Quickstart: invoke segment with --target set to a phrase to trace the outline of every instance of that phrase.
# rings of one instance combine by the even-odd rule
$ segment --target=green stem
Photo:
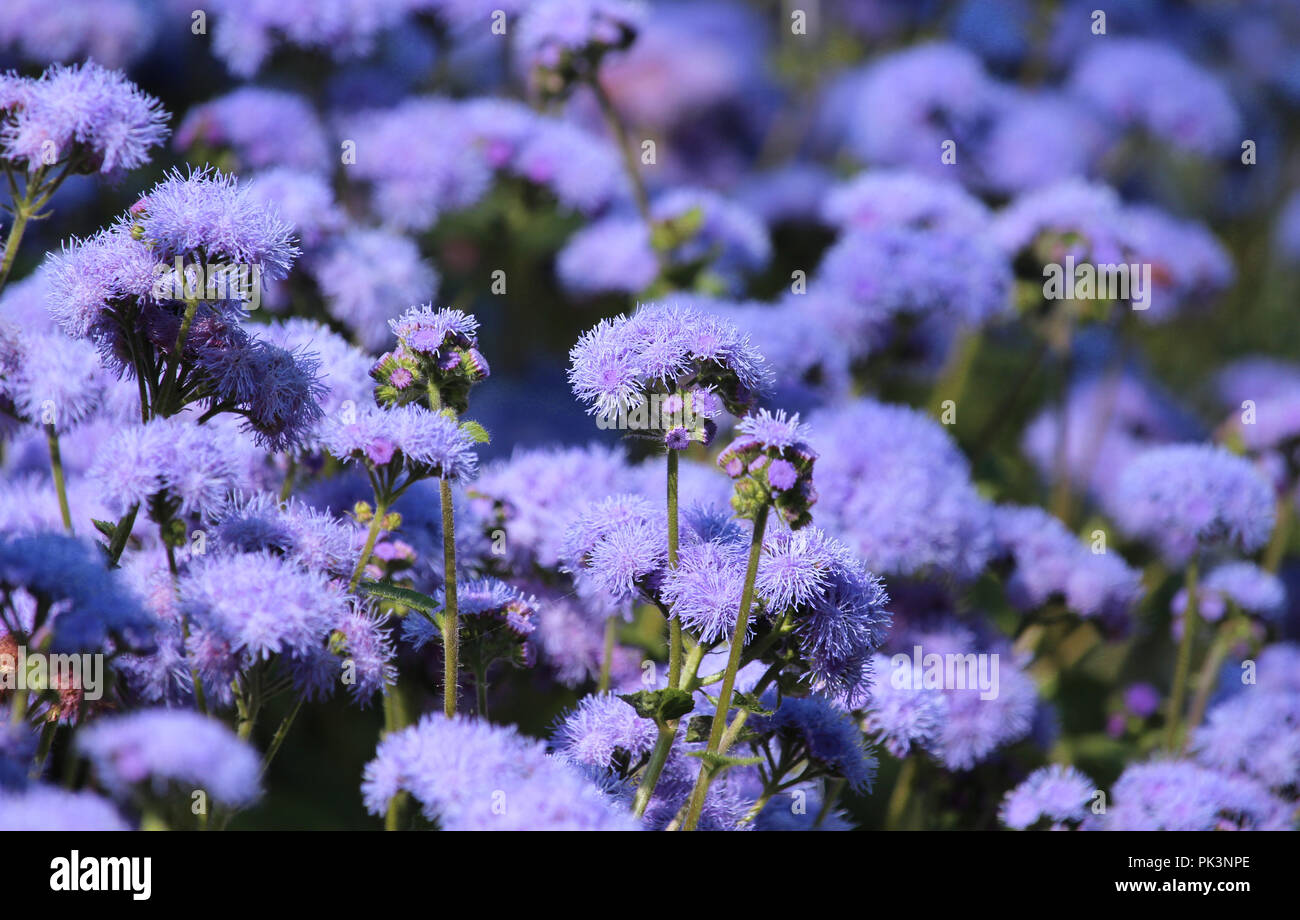
[[[728,655],[728,660],[716,712],[711,725],[707,754],[717,755],[724,734],[737,672],[748,630],[750,611],[769,507],[764,504],[756,514],[740,607]],[[690,831],[697,827],[713,772],[706,760],[702,765],[693,790],[684,829]]]
[[[609,690],[611,681],[611,664],[615,646],[616,632],[616,619],[613,615],[606,619],[604,630],[604,642],[603,655],[600,668],[598,686],[598,691],[604,693]]]
[[[915,780],[917,758],[913,756],[904,759],[888,803],[886,819],[886,828],[890,830],[897,830],[902,829],[902,820],[906,812]]]
[[[387,515],[388,509],[387,503],[383,501],[376,494],[376,504],[362,551],[350,580],[348,588],[348,593],[354,593],[359,583],[372,554],[384,519]]]
[[[261,774],[265,775],[283,743],[287,735],[303,706],[303,698],[299,697],[294,706],[281,722],[264,757],[261,767]]]
[[[45,763],[51,750],[58,727],[58,720],[50,717],[43,726],[38,748],[29,777],[34,780],[39,779],[43,771]]]
[[[1198,603],[1198,577],[1197,564],[1194,559],[1188,566],[1186,577],[1186,606],[1183,619],[1183,635],[1179,646],[1173,685],[1168,705],[1166,747],[1171,752],[1178,752],[1182,743],[1182,718],[1192,654],[1199,620]]]
[[[449,480],[444,478],[440,480],[444,561],[444,605],[443,628],[444,660],[444,714],[451,718],[456,715],[459,654],[459,630],[456,573],[456,558],[454,520],[451,485]]]
[[[47,422],[44,426],[49,450],[52,474],[63,524],[70,535],[74,532],[67,493],[58,435],[54,425]]]
[[[659,727],[659,732],[656,743],[635,795],[633,812],[637,818],[642,817],[652,796],[674,742],[679,722],[675,720]],[[698,643],[687,653],[681,689],[693,689],[693,685],[697,684],[696,675],[705,652],[704,643]]]
[[[679,465],[678,451],[669,448],[667,455],[667,487],[666,491],[667,509],[668,565],[671,570],[678,566],[679,542],[678,505]],[[682,630],[680,620],[671,616],[668,620],[669,638],[669,667],[668,686],[673,689],[681,684],[683,645]]]
[[[980,333],[976,330],[968,330],[962,334],[952,351],[931,394],[931,413],[941,417],[944,402],[950,400],[956,405],[961,401],[974,365],[975,358],[979,352],[981,341]]]
[[[627,131],[614,103],[597,77],[593,77],[589,82],[596,98],[603,117],[622,155],[625,169],[630,180],[637,209],[649,230],[653,230],[653,221],[650,210],[648,196],[635,154],[631,146]]]
[[[197,299],[187,300],[174,348],[174,353],[167,367],[166,376],[157,399],[158,404],[154,408],[154,415],[170,416],[181,410],[181,406],[171,407],[171,397],[178,383],[183,359],[183,350],[191,327],[196,315],[199,302]]]
[[[836,802],[847,785],[847,781],[842,777],[835,777],[827,783],[823,804],[814,823],[814,828],[820,828],[833,809]]]
[[[1192,730],[1199,726],[1205,714],[1209,699],[1217,680],[1219,671],[1233,646],[1244,632],[1245,623],[1229,617],[1218,629],[1206,659],[1203,663],[1196,682],[1196,693],[1193,699],[1187,723]]]
[[[1300,477],[1296,483],[1285,489],[1278,502],[1275,527],[1263,559],[1262,567],[1267,571],[1276,573],[1287,548],[1295,515],[1295,505],[1297,498],[1297,492],[1300,488]]]
[[[478,717],[486,721],[488,717],[488,685],[485,666],[480,666],[474,670],[475,678],[477,713]]]

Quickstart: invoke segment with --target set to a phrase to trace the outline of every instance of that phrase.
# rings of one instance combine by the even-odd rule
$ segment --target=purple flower
[[[1142,595],[1141,574],[1128,566],[1118,554],[1097,553],[1064,527],[1058,519],[1036,507],[999,506],[995,511],[996,542],[998,554],[1008,556],[1014,567],[1007,581],[1008,600],[1026,612],[1041,607],[1054,598],[1060,598],[1070,610],[1084,617],[1096,617],[1114,623],[1122,621]]]
[[[412,98],[386,110],[361,113],[349,119],[340,129],[344,140],[355,143],[356,161],[348,166],[349,174],[372,187],[372,209],[383,225],[401,230],[420,230],[432,227],[444,213],[466,208],[478,202],[490,185],[491,171],[456,103],[440,98]],[[426,292],[402,301],[408,303],[426,301]],[[423,141],[432,135],[441,138],[435,145]]]
[[[1144,719],[1154,714],[1159,708],[1162,697],[1158,690],[1149,683],[1137,683],[1129,686],[1125,691],[1124,698],[1126,708],[1135,715]]]
[[[30,536],[0,536],[0,617],[0,626],[7,632],[30,637],[39,632],[43,638],[50,635],[53,652],[103,651],[109,638],[116,638],[126,646],[148,648],[154,620],[116,573],[106,568],[101,554],[89,544],[62,534],[44,533]],[[24,593],[36,599],[40,605],[19,603],[16,597]]]
[[[956,183],[910,171],[871,170],[834,189],[826,196],[822,206],[822,215],[830,223],[844,230],[874,230],[899,228],[946,231],[961,234],[986,233],[992,215],[983,203]]]
[[[410,238],[382,230],[356,229],[337,239],[334,244],[311,269],[325,299],[330,314],[348,327],[363,346],[373,351],[387,347],[392,342],[392,334],[387,324],[399,310],[398,304],[410,304],[425,301],[438,286],[438,274],[421,258],[419,249]]]
[[[94,413],[101,405],[107,380],[98,362],[95,348],[89,342],[70,338],[60,331],[30,333],[19,337],[12,360],[17,364],[11,371],[0,370],[0,394],[10,400],[19,418],[35,424],[51,423],[61,433],[66,432]]]
[[[1247,614],[1273,621],[1281,616],[1286,605],[1287,593],[1282,579],[1252,563],[1239,561],[1221,564],[1205,575],[1197,590],[1197,612],[1206,620],[1213,622],[1221,620],[1230,604]],[[1185,587],[1175,595],[1171,603],[1171,610],[1180,618],[1186,613],[1187,595]]]
[[[291,225],[296,236],[308,251],[326,242],[328,238],[342,230],[346,222],[346,216],[335,200],[333,192],[325,180],[318,174],[287,167],[276,167],[257,174],[255,179],[248,187],[249,194],[264,205],[278,212],[281,217]]]
[[[743,546],[730,542],[709,541],[681,548],[677,567],[669,570],[662,594],[674,617],[680,620],[683,626],[706,643],[716,642],[730,635],[736,627],[746,570],[746,552]]]
[[[1125,262],[1122,204],[1117,193],[1108,186],[1088,183],[1078,179],[1069,179],[1026,192],[995,216],[991,238],[1009,254],[1033,251],[1042,263],[1062,263],[1067,256],[1073,256],[1078,262],[1089,261],[1100,264]]]
[[[1180,445],[1150,449],[1133,460],[1121,473],[1116,490],[1114,512],[1123,528],[1134,536],[1152,542],[1170,562],[1186,563],[1200,550],[1235,547],[1249,554],[1263,546],[1272,532],[1275,516],[1273,486],[1247,461],[1218,446]]]
[[[572,80],[589,74],[589,68],[608,50],[626,48],[632,41],[645,15],[643,6],[628,0],[537,0],[528,6],[517,27],[516,40],[517,51],[524,66],[542,80],[541,88],[545,92],[558,95]]]
[[[312,108],[304,98],[293,93],[245,85],[230,93],[191,108],[177,130],[174,143],[178,150],[186,150],[200,143],[210,149],[231,149],[237,158],[236,168],[242,171],[278,166],[326,173],[332,168],[331,155],[324,132]]]
[[[866,705],[864,728],[896,758],[906,757],[915,748],[927,749],[936,743],[947,717],[947,698],[941,691],[912,686],[910,680],[905,683],[894,679],[896,672],[887,655],[878,654],[872,657],[871,668],[873,676]]]
[[[292,242],[292,228],[231,175],[205,167],[184,175],[175,170],[147,193],[133,210],[143,239],[159,262],[169,263],[177,257],[184,259],[201,258],[207,265],[223,262],[239,266],[258,266],[264,279],[273,280],[285,277],[300,251]]]
[[[1191,746],[1199,763],[1232,776],[1244,775],[1283,795],[1300,781],[1300,693],[1270,690],[1257,685],[1248,686],[1211,709],[1204,724],[1195,730]]]
[[[260,796],[260,761],[253,749],[220,721],[186,710],[151,709],[103,719],[79,731],[76,740],[79,751],[90,760],[100,782],[117,797],[126,798],[134,788],[148,783],[155,795],[164,795],[173,789],[189,797],[191,790],[201,790],[225,806],[248,806]]]
[[[76,156],[82,157],[82,170],[110,174],[139,167],[148,161],[150,148],[162,142],[166,135],[166,117],[159,102],[145,93],[119,73],[88,63],[70,66],[54,65],[34,80],[4,75],[0,99],[0,155],[15,166],[28,171]]]
[[[657,731],[653,720],[639,717],[634,709],[620,698],[609,694],[593,694],[580,699],[576,708],[564,715],[557,723],[552,733],[551,744],[557,755],[576,766],[610,770],[618,768],[616,757],[625,757],[628,764],[633,765],[649,754],[655,743]]]
[[[235,552],[251,553],[267,550],[285,555],[305,568],[341,577],[350,575],[359,554],[360,535],[355,525],[293,499],[282,503],[271,493],[263,492],[229,501],[214,513],[215,527],[210,535],[218,544]]]
[[[546,755],[545,744],[524,738],[514,729],[465,718],[451,719],[437,714],[424,717],[417,725],[387,736],[380,744],[375,757],[365,768],[362,790],[366,806],[372,814],[384,814],[392,797],[405,790],[420,802],[424,815],[445,830],[630,830],[637,826],[631,815],[566,762]]]
[[[590,223],[573,234],[556,257],[556,272],[565,289],[574,295],[589,295],[616,292],[635,294],[646,290],[658,275],[660,265],[649,240],[649,232],[643,220],[633,217],[613,216]]]
[[[1007,827],[1017,830],[1024,830],[1042,819],[1049,819],[1055,827],[1065,823],[1077,824],[1086,817],[1088,801],[1093,798],[1095,785],[1092,780],[1071,766],[1054,764],[1035,771],[1005,796],[999,811],[999,818]]]
[[[824,698],[815,695],[807,698],[784,697],[772,716],[761,716],[753,722],[753,729],[761,733],[773,732],[781,742],[783,755],[792,749],[805,751],[807,757],[832,775],[844,778],[853,791],[870,790],[875,775],[876,761],[867,748],[862,730],[850,715]],[[774,694],[769,694],[764,701],[774,702]]]
[[[1188,761],[1173,760],[1130,765],[1112,787],[1112,801],[1105,815],[1084,825],[1106,830],[1170,830],[1193,831],[1222,830],[1281,830],[1290,827],[1290,807],[1270,794],[1264,787],[1245,777],[1231,777]]]
[[[10,0],[0,11],[0,43],[28,60],[44,64],[70,60],[93,60],[112,68],[124,68],[149,50],[157,34],[158,12],[141,0],[68,0],[57,5],[47,5],[38,0]]]
[[[970,580],[982,571],[993,550],[990,509],[971,484],[968,463],[942,426],[927,416],[910,408],[862,400],[837,409],[821,410],[811,416],[812,443],[819,453],[817,485],[820,494],[821,526],[840,538],[875,572],[885,575],[911,575],[933,570]]]
[[[128,831],[130,827],[110,802],[91,792],[70,792],[51,786],[33,785],[22,791],[0,791],[0,831]]]
[[[952,168],[942,161],[944,141],[955,141],[960,164],[962,151],[969,148],[989,115],[993,102],[993,87],[977,57],[956,45],[933,42],[885,55],[852,77],[857,81],[848,123],[848,146],[864,161],[877,165],[905,167],[936,175]]]
[[[499,633],[502,626],[521,640],[537,629],[534,620],[539,604],[536,597],[524,594],[520,589],[494,578],[483,578],[460,584],[457,592],[458,612],[462,620],[462,630]],[[403,620],[403,637],[418,650],[430,642],[440,642],[442,637],[440,627],[429,617],[411,614]],[[440,590],[435,598],[441,607],[445,605],[445,591]],[[462,638],[464,644],[476,637]],[[472,622],[477,617],[481,622]]]
[[[1190,61],[1167,43],[1137,38],[1110,38],[1092,44],[1079,61],[1069,79],[1069,89],[1086,108],[1099,109],[1122,128],[1138,128],[1180,149],[1209,156],[1237,146],[1241,121],[1236,105],[1219,78]]]
[[[144,244],[134,239],[126,226],[121,224],[80,241],[74,240],[58,253],[50,254],[48,265],[49,289],[47,300],[50,314],[66,333],[77,338],[92,336],[100,340],[110,332],[105,325],[105,315],[119,300],[148,297],[152,292],[156,276],[154,269],[159,261]]]
[[[199,556],[190,565],[178,584],[180,611],[190,622],[194,631],[192,646],[219,641],[239,658],[240,666],[277,655],[287,658],[311,658],[324,646],[326,638],[347,609],[346,599],[337,584],[333,584],[323,575],[298,568],[285,559],[267,552]]]
[[[98,483],[110,505],[120,514],[163,490],[180,502],[179,511],[184,514],[210,515],[233,493],[250,488],[249,474],[239,449],[218,426],[196,424],[182,417],[152,419],[148,424],[124,427],[103,445],[88,475]]]
[[[405,405],[386,410],[372,407],[362,410],[351,422],[345,418],[328,418],[322,427],[322,440],[328,452],[342,459],[362,459],[376,466],[385,466],[399,454],[409,472],[453,480],[472,479],[477,469],[475,442],[452,417],[414,405]]]

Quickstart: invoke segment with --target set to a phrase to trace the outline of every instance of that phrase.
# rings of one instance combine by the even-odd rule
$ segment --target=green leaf
[[[460,430],[466,433],[476,443],[485,444],[490,443],[490,436],[486,429],[479,423],[470,419],[461,423]]]
[[[116,523],[92,518],[92,522],[98,532],[107,538],[111,540],[115,534],[117,527]]]
[[[397,603],[418,611],[427,612],[437,609],[440,605],[436,599],[417,591],[390,584],[372,581],[363,581],[360,586],[367,594]]]
[[[653,719],[659,724],[677,719],[694,709],[694,700],[692,694],[683,690],[672,688],[650,691],[639,691],[635,693],[620,695],[620,698],[632,706],[640,717]]]
[[[756,715],[769,716],[773,714],[773,710],[766,708],[754,694],[737,691],[733,693],[731,705],[736,708],[746,710]]]
[[[711,753],[706,750],[687,752],[689,756],[699,757],[711,774],[715,775],[723,770],[733,766],[747,766],[758,765],[763,762],[762,757],[740,757]]]

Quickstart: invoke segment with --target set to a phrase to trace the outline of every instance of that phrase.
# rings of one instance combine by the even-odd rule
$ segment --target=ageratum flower
[[[1275,575],[1250,562],[1238,561],[1221,564],[1205,575],[1198,586],[1196,597],[1198,614],[1206,620],[1213,622],[1221,620],[1231,604],[1244,613],[1266,620],[1275,620],[1283,614],[1287,598],[1287,592],[1282,580]],[[1184,587],[1174,596],[1170,608],[1178,618],[1186,613],[1187,593]]]
[[[413,98],[388,109],[362,113],[349,119],[341,129],[343,138],[354,142],[357,152],[356,162],[348,166],[349,173],[372,188],[371,208],[385,226],[409,231],[428,229],[445,213],[470,207],[480,200],[490,186],[492,174],[455,102],[440,98]],[[399,302],[417,303],[427,298],[427,291]],[[437,144],[423,143],[423,139],[434,135],[441,139]]]
[[[0,397],[7,398],[18,418],[37,424],[51,423],[59,433],[65,433],[94,413],[101,406],[107,381],[99,365],[95,348],[87,341],[70,338],[60,331],[45,333],[38,332],[21,335],[12,342],[13,351],[0,358]]]
[[[1117,38],[1092,44],[1079,61],[1069,79],[1069,89],[1086,109],[1101,111],[1122,128],[1138,128],[1182,150],[1209,155],[1236,148],[1240,132],[1240,116],[1234,101],[1219,78],[1189,60],[1167,43],[1135,38]]]
[[[995,540],[998,556],[1007,558],[1012,567],[1006,582],[1008,599],[1022,611],[1038,609],[1055,597],[1061,599],[1069,610],[1083,617],[1095,617],[1115,626],[1120,626],[1142,594],[1140,573],[1128,566],[1117,553],[1095,553],[1055,517],[1036,507],[999,506],[994,512]]]
[[[854,791],[870,790],[875,775],[876,761],[867,748],[862,730],[848,713],[824,698],[815,695],[807,698],[784,697],[771,716],[758,716],[751,725],[754,731],[763,734],[772,733],[780,742],[783,754],[800,751],[829,775],[843,778]],[[765,704],[775,704],[775,693],[770,691],[764,698]]]
[[[420,802],[424,816],[446,830],[633,830],[638,826],[632,816],[573,767],[559,759],[548,756],[543,743],[524,738],[512,728],[492,725],[484,721],[433,714],[423,717],[417,725],[389,735],[380,744],[375,757],[365,768],[362,791],[367,810],[376,815],[384,814],[392,797],[405,790]]]
[[[992,124],[978,146],[977,181],[981,187],[1005,195],[1020,194],[1064,180],[1090,174],[1102,151],[1106,135],[1100,120],[1091,110],[1082,109],[1059,92],[999,87]]]
[[[275,280],[286,276],[300,251],[292,242],[292,227],[250,194],[248,188],[231,175],[206,167],[184,174],[174,169],[132,207],[137,232],[158,262],[169,263],[178,257],[187,262],[199,258],[205,265],[222,264],[258,267],[264,280]]]
[[[1141,454],[1122,470],[1116,491],[1114,513],[1122,527],[1134,536],[1151,542],[1170,563],[1187,563],[1198,551],[1234,547],[1248,554],[1262,547],[1271,534],[1275,518],[1274,488],[1250,463],[1220,447],[1197,445],[1177,445],[1154,448]]]
[[[424,301],[438,286],[439,276],[421,257],[418,246],[410,238],[384,230],[353,229],[336,239],[328,250],[309,267],[324,297],[329,314],[346,326],[363,347],[375,351],[391,346],[392,334],[387,324],[397,311],[397,305]]]
[[[1247,687],[1210,709],[1204,724],[1195,729],[1190,746],[1198,762],[1231,776],[1246,775],[1282,795],[1300,781],[1300,692],[1272,689],[1256,685]]]
[[[977,198],[955,183],[905,170],[871,170],[836,188],[826,195],[820,211],[827,222],[841,229],[870,231],[885,228],[903,228],[919,230],[936,230],[968,235],[986,232],[992,216],[988,208]]]
[[[124,715],[107,717],[85,727],[76,736],[78,751],[90,761],[98,779],[115,797],[127,798],[134,789],[147,785],[155,795],[163,796],[173,789],[182,791],[187,795],[198,788],[225,806],[249,805],[259,797],[261,766],[256,752],[225,725],[215,719],[188,710],[148,709]]]
[[[618,770],[633,766],[649,754],[655,743],[657,731],[653,721],[639,716],[630,704],[614,695],[601,693],[583,697],[574,708],[559,719],[552,732],[551,744],[557,756],[577,766],[598,768],[602,770]]]
[[[1197,831],[1220,830],[1282,830],[1290,827],[1290,806],[1270,794],[1266,788],[1245,776],[1230,776],[1188,761],[1172,760],[1130,765],[1112,787],[1112,801],[1104,815],[1089,818],[1083,827],[1107,830],[1166,830]]]
[[[41,0],[12,0],[0,8],[0,43],[26,60],[46,64],[70,60],[96,61],[110,68],[126,68],[149,50],[157,33],[159,21],[156,11],[140,0],[71,0],[55,5],[44,4]]]
[[[245,86],[190,109],[176,132],[174,144],[178,150],[189,150],[199,144],[209,150],[232,150],[236,158],[235,168],[241,171],[281,166],[307,171],[328,172],[332,167],[331,154],[323,128],[307,100],[294,93],[251,86]]]
[[[0,831],[128,831],[130,827],[110,802],[91,792],[71,792],[52,786],[34,784],[24,790],[0,791]]]
[[[360,460],[376,467],[395,465],[421,477],[434,476],[455,481],[473,478],[477,469],[475,443],[454,418],[440,412],[434,412],[417,405],[406,405],[387,410],[372,407],[361,410],[354,419],[330,417],[322,426],[321,437],[326,450],[337,458]]]
[[[29,171],[76,157],[82,172],[111,174],[136,168],[149,161],[149,149],[161,143],[167,134],[165,115],[158,100],[144,93],[121,74],[90,63],[69,66],[55,65],[33,80],[10,74],[0,76],[0,155],[15,168]]]
[[[941,425],[914,409],[861,400],[841,408],[818,411],[811,416],[812,444],[819,454],[817,481],[821,527],[845,542],[870,570],[882,575],[912,575],[934,570],[967,580],[981,573],[993,550],[990,508],[971,484],[968,462]]]
[[[1073,767],[1053,764],[1035,771],[1005,796],[999,810],[999,817],[1003,824],[1015,830],[1024,830],[1046,818],[1055,827],[1082,822],[1087,814],[1087,805],[1094,795],[1095,785],[1091,779]]]
[[[904,758],[915,748],[928,749],[937,741],[947,716],[947,698],[940,691],[913,687],[909,680],[905,685],[893,680],[894,673],[889,656],[877,653],[871,660],[872,680],[866,705],[864,729],[896,758]]]
[[[47,628],[52,638],[51,649],[60,653],[104,650],[110,638],[130,647],[148,648],[154,620],[115,572],[106,568],[100,552],[80,540],[60,534],[45,533],[26,536],[0,536],[0,598],[7,603],[0,606],[0,623],[6,632],[28,636]],[[17,594],[24,592],[41,602],[37,612],[17,602]],[[39,618],[34,622],[31,617],[34,611]]]
[[[49,283],[47,302],[50,314],[68,335],[76,338],[93,337],[100,345],[108,366],[122,367],[126,362],[125,348],[119,344],[120,331],[114,327],[109,314],[120,302],[148,298],[153,290],[156,277],[154,269],[159,261],[143,243],[133,238],[128,227],[120,223],[85,239],[69,241],[59,253],[52,253],[47,264]]]
[[[573,573],[580,589],[594,589],[618,604],[643,596],[656,597],[667,558],[667,535],[665,514],[649,501],[638,495],[622,494],[589,504],[585,512],[568,526],[560,554],[563,570]]]
[[[258,173],[248,189],[252,197],[278,212],[292,227],[296,237],[308,251],[322,244],[333,235],[342,231],[346,223],[346,216],[336,201],[332,190],[324,178],[316,173],[287,167],[277,167]]]
[[[371,375],[379,383],[375,396],[383,405],[397,405],[432,398],[460,414],[467,409],[469,389],[490,375],[489,365],[477,346],[477,319],[459,310],[439,309],[426,305],[412,308],[388,323],[399,341],[398,348],[382,355],[371,370]]]
[[[579,80],[594,77],[601,60],[608,52],[627,48],[632,43],[645,16],[645,10],[640,4],[626,0],[538,0],[528,6],[517,27],[516,46],[521,62],[543,93],[549,96],[560,96]]]
[[[295,499],[282,502],[271,493],[262,492],[246,497],[233,498],[214,512],[211,537],[219,546],[235,552],[256,552],[267,550],[284,555],[306,568],[342,577],[351,573],[360,549],[360,534],[355,526]]]
[[[885,55],[854,75],[857,91],[849,98],[848,123],[848,146],[861,159],[874,165],[904,167],[937,175],[954,168],[941,160],[944,141],[955,140],[958,150],[972,148],[979,131],[989,117],[994,99],[993,85],[976,56],[957,45],[942,43],[925,44]]]
[[[476,662],[485,666],[501,658],[521,665],[530,663],[523,642],[537,629],[535,620],[539,602],[535,596],[527,595],[517,588],[495,578],[474,579],[458,585],[457,600],[460,622],[462,654],[467,662]],[[403,638],[417,650],[432,642],[442,642],[441,629],[431,616],[408,614],[403,620]],[[446,605],[445,589],[437,592],[436,599],[440,608]]]
[[[811,521],[810,507],[817,502],[817,492],[812,482],[813,466],[819,454],[807,443],[808,427],[800,423],[798,414],[788,418],[782,409],[775,414],[764,409],[742,419],[738,425],[736,438],[718,456],[717,463],[735,482],[735,493],[730,501],[738,516],[756,521],[760,509],[770,505],[776,509],[791,529],[800,529]]]
[[[706,423],[718,411],[717,400],[732,414],[742,414],[770,384],[770,371],[747,337],[725,319],[679,304],[655,303],[643,305],[636,313],[602,321],[584,334],[570,351],[569,381],[576,396],[588,405],[588,413],[609,419],[625,416],[628,427],[637,427],[644,415],[644,427],[665,432],[687,418],[703,416]],[[711,426],[705,423],[694,431],[691,438],[707,440],[713,436]],[[661,402],[674,396],[681,400],[680,407],[671,402],[666,408]]]
[[[233,493],[251,490],[252,485],[240,446],[229,439],[217,426],[196,424],[187,418],[179,417],[155,418],[146,424],[124,427],[104,444],[87,475],[99,485],[109,505],[119,514],[163,491],[179,503],[178,510],[182,515],[209,516]]]
[[[509,171],[527,181],[550,190],[561,206],[584,215],[592,215],[614,202],[630,198],[629,183],[617,150],[608,139],[569,122],[537,116],[509,165]]]

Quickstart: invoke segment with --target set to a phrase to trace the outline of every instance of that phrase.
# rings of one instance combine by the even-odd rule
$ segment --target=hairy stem
[[[54,425],[47,422],[44,427],[48,445],[52,474],[63,524],[70,535],[74,532],[67,493],[58,435]]]
[[[736,627],[732,637],[716,712],[712,722],[707,750],[707,754],[716,755],[723,738],[738,669],[748,628],[754,587],[767,519],[768,505],[763,505],[755,519],[748,562]],[[694,830],[698,824],[708,787],[712,779],[713,770],[706,759],[703,763],[691,796],[690,805],[684,825],[684,830]]]
[[[904,759],[888,803],[886,818],[886,830],[897,830],[902,829],[902,821],[906,813],[915,779],[917,757],[913,756]]]
[[[1186,577],[1186,606],[1183,619],[1183,635],[1179,646],[1173,685],[1168,705],[1167,718],[1166,748],[1171,752],[1177,752],[1182,746],[1183,713],[1192,654],[1199,620],[1198,603],[1198,579],[1197,564],[1194,559],[1188,566]]]
[[[444,714],[450,718],[456,714],[459,655],[459,630],[456,573],[456,553],[452,494],[450,481],[443,477],[440,482],[443,540],[444,570],[444,605],[443,628],[444,660]]]
[[[666,489],[667,511],[668,565],[671,570],[678,566],[679,542],[678,505],[679,463],[678,451],[669,448],[667,455],[667,485]],[[669,640],[669,670],[668,687],[677,687],[681,684],[683,645],[682,630],[680,620],[670,616],[668,620]]]
[[[598,684],[598,691],[602,693],[609,691],[611,680],[611,665],[614,652],[616,635],[616,619],[613,615],[606,619],[604,630],[604,638],[603,655],[600,668]]]

